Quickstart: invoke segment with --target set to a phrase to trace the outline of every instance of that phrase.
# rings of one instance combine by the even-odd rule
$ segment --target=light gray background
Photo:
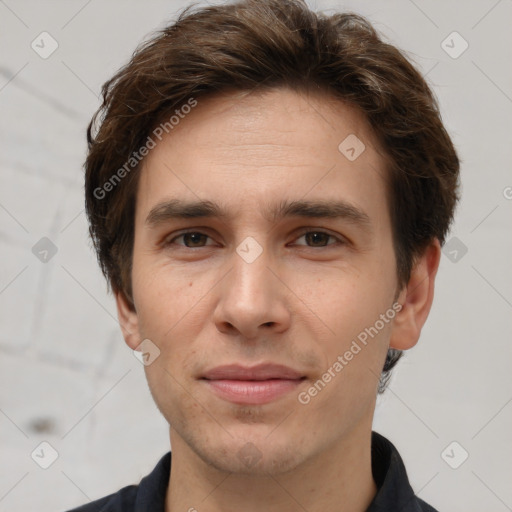
[[[83,164],[86,125],[99,104],[100,86],[128,59],[138,43],[189,3],[181,1],[30,1],[0,0],[0,139],[1,143],[0,234],[1,252],[0,285],[0,511],[58,512],[138,482],[169,448],[167,425],[154,405],[146,385],[143,368],[124,343],[116,319],[116,311],[92,251],[83,210]],[[373,427],[394,442],[403,456],[410,480],[417,494],[443,512],[512,511],[512,445],[510,437],[512,415],[511,342],[512,277],[510,267],[512,252],[512,197],[511,152],[512,70],[511,1],[387,1],[334,2],[309,0],[314,10],[352,10],[367,16],[390,41],[405,50],[427,76],[440,101],[443,118],[462,158],[462,198],[452,232],[469,250],[455,262],[443,254],[433,309],[418,345],[401,360],[386,394],[379,401]],[[60,457],[44,471],[30,457],[41,441],[49,441]],[[30,46],[42,31],[48,31],[60,46],[48,59],[42,59]],[[469,48],[455,60],[440,45],[455,30],[469,43]],[[59,250],[46,264],[35,257],[31,248],[43,237],[49,237]],[[470,457],[457,469],[449,467],[460,460],[464,449]],[[455,450],[442,451],[455,440]]]

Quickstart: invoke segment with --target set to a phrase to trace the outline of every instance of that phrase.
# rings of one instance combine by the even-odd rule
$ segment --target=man
[[[178,512],[273,511],[435,511],[415,495],[396,447],[371,429],[377,394],[384,391],[390,371],[405,350],[415,346],[431,306],[441,247],[450,224],[457,199],[459,160],[442,124],[435,99],[420,74],[395,47],[382,42],[368,22],[354,14],[313,14],[302,1],[249,0],[182,13],[178,20],[137,50],[130,62],[103,86],[103,104],[88,129],[89,150],[86,163],[86,208],[100,265],[115,295],[121,327],[128,347],[142,352],[151,395],[170,426],[170,451],[141,482],[75,510]]]

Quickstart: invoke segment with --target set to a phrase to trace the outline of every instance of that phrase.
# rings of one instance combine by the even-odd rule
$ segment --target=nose
[[[254,261],[247,260],[234,251],[230,261],[232,265],[231,269],[219,285],[218,290],[219,295],[214,314],[214,321],[218,330],[226,334],[237,335],[245,339],[255,339],[263,335],[268,335],[270,328],[274,333],[282,332],[289,328],[290,322],[290,309],[288,303],[290,292],[281,276],[274,261],[268,256],[268,252],[264,250]]]

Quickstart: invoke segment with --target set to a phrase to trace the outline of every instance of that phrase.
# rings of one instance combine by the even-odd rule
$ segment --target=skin
[[[170,425],[172,466],[166,504],[166,512],[196,510],[200,512],[334,510],[365,511],[377,490],[371,471],[371,431],[379,376],[389,347],[405,350],[415,346],[431,306],[440,253],[439,242],[434,239],[416,263],[408,284],[399,291],[384,178],[384,158],[370,126],[360,112],[320,92],[300,93],[283,88],[249,94],[229,93],[198,99],[198,105],[153,149],[144,161],[137,193],[132,277],[134,310],[120,292],[116,296],[119,319],[127,345],[134,350],[146,338],[160,349],[160,357],[144,368],[153,398]],[[296,390],[264,405],[240,405],[218,398],[199,377],[209,368],[236,362],[248,366],[270,361],[293,367],[307,377]],[[268,205],[284,200],[342,199],[366,213],[369,219],[368,228],[347,219],[316,219],[292,217],[273,222],[263,215]],[[172,198],[219,201],[233,216],[229,218],[173,219],[152,228],[146,222],[147,214],[156,204]],[[307,404],[298,403],[297,394],[310,388],[365,329],[391,308],[396,299],[403,309]],[[366,150],[352,163],[337,148],[350,133],[365,143]],[[250,264],[235,249],[250,235],[264,251]],[[249,466],[239,455],[247,445],[258,454],[258,462]],[[301,229],[325,231],[341,240],[322,235],[305,236]],[[196,238],[178,237],[185,228],[208,236]]]

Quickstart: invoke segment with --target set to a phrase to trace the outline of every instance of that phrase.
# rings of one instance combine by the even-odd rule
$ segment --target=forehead
[[[225,215],[261,212],[263,217],[269,220],[268,212],[284,200],[290,201],[323,199],[334,201],[341,199],[355,208],[375,215],[377,222],[382,219],[381,202],[387,203],[384,179],[385,173],[385,161],[375,136],[363,114],[356,109],[323,92],[300,93],[284,88],[255,93],[231,92],[197,99],[197,106],[184,116],[156,144],[144,161],[139,182],[137,198],[137,219],[144,220],[153,207],[164,201],[179,198],[196,202],[202,200],[224,205]]]

